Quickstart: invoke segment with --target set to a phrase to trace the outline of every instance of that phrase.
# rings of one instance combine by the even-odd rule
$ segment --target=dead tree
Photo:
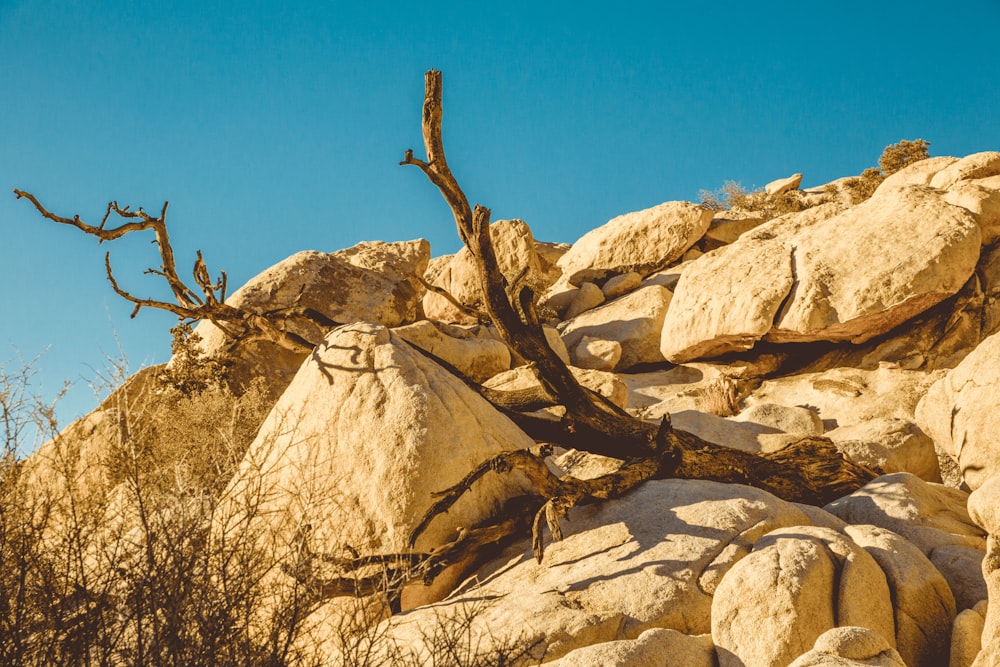
[[[392,590],[413,579],[428,583],[444,566],[467,558],[471,552],[489,553],[493,544],[531,526],[533,554],[540,563],[544,555],[543,529],[547,526],[554,540],[562,539],[559,518],[576,504],[618,498],[646,480],[672,478],[700,479],[756,486],[789,501],[820,505],[860,488],[879,473],[846,459],[827,438],[807,437],[777,452],[759,455],[710,443],[693,434],[673,428],[667,417],[657,425],[634,417],[596,393],[581,386],[546,341],[531,288],[523,284],[525,275],[506,277],[500,269],[490,236],[490,209],[470,204],[446,162],[442,137],[442,78],[439,70],[426,72],[422,120],[426,159],[419,159],[408,149],[401,164],[417,166],[440,191],[452,211],[460,238],[473,256],[486,314],[509,346],[529,363],[541,385],[537,390],[508,393],[477,387],[482,395],[538,442],[555,444],[624,460],[618,471],[590,480],[554,476],[543,460],[552,449],[507,451],[481,464],[456,485],[442,491],[410,536],[410,546],[436,517],[444,513],[483,475],[517,470],[527,476],[539,496],[533,504],[520,499],[503,510],[493,524],[465,531],[455,540],[428,553],[373,556],[337,561],[343,576],[321,579],[312,567],[316,555],[303,548],[311,556],[288,570],[320,591],[320,596],[373,593],[372,580],[352,574],[375,563],[392,563]],[[535,412],[540,406],[564,406],[564,417],[551,419]]]
[[[223,270],[214,282],[199,249],[192,272],[195,288],[190,288],[179,276],[166,225],[166,214],[170,202],[165,202],[159,216],[151,216],[142,207],[134,211],[128,206],[122,207],[116,202],[109,202],[99,226],[84,223],[78,214],[69,219],[49,212],[32,193],[14,189],[15,197],[29,200],[42,216],[54,222],[75,227],[87,234],[98,238],[100,243],[116,240],[130,233],[153,230],[160,255],[160,268],[149,268],[146,273],[162,277],[171,289],[177,303],[137,297],[122,288],[112,272],[109,251],[105,256],[106,275],[114,291],[122,298],[135,305],[130,317],[135,318],[143,306],[168,311],[184,321],[209,320],[224,332],[233,345],[255,339],[267,340],[285,349],[302,354],[310,353],[316,344],[286,329],[285,322],[291,318],[305,318],[327,329],[339,324],[314,309],[300,307],[294,303],[287,307],[258,312],[226,304],[227,276]],[[123,221],[119,226],[107,226],[112,213]]]

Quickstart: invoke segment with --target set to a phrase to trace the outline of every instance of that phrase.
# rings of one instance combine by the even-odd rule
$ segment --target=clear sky
[[[425,69],[444,71],[445,140],[449,161],[470,199],[493,208],[495,218],[524,218],[540,240],[570,242],[616,215],[676,199],[690,200],[732,178],[752,188],[799,171],[811,186],[872,167],[885,144],[919,137],[931,141],[932,156],[1000,150],[1000,0],[818,3],[760,2],[347,2],[90,0],[86,1],[0,0],[0,361],[44,354],[36,365],[41,389],[51,397],[64,379],[74,384],[59,413],[66,422],[96,405],[88,381],[122,350],[133,368],[167,360],[173,315],[145,310],[134,320],[104,278],[103,253],[109,249],[121,283],[136,295],[165,296],[157,280],[140,272],[158,259],[146,236],[102,245],[74,229],[43,221],[28,203],[10,194],[14,187],[34,192],[53,212],[97,223],[110,199],[156,211],[169,199],[168,221],[180,269],[186,273],[200,248],[212,270],[226,269],[233,288],[299,249],[336,250],[364,240],[429,239],[435,256],[456,251],[458,240],[447,207],[418,170],[396,166],[407,147],[421,154],[420,113]]]

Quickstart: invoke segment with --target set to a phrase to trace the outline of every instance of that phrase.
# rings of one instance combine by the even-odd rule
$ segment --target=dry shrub
[[[766,221],[785,214],[805,210],[815,204],[807,200],[799,190],[793,190],[770,196],[763,190],[747,191],[739,182],[726,181],[720,190],[714,191],[700,190],[701,205],[714,211],[733,210],[754,214]]]
[[[848,179],[844,182],[843,187],[851,197],[852,203],[857,204],[871,197],[880,184],[890,175],[914,163],[929,157],[928,150],[930,143],[922,139],[917,139],[912,141],[906,140],[885,147],[878,161],[879,167],[865,169],[860,176]]]
[[[310,633],[311,615],[323,601],[316,591],[284,571],[280,556],[262,536],[262,491],[242,497],[238,519],[219,530],[222,491],[238,466],[252,465],[242,457],[251,433],[247,423],[259,423],[261,406],[253,396],[233,397],[221,383],[194,383],[176,374],[170,384],[159,380],[123,383],[102,409],[116,411],[121,428],[106,443],[113,484],[94,503],[80,477],[82,447],[70,441],[73,429],[58,433],[52,410],[29,392],[30,369],[9,373],[0,365],[0,424],[3,447],[0,459],[0,664],[9,667],[116,665],[282,667],[341,664],[347,667],[387,664],[477,666],[526,664],[534,647],[519,639],[486,641],[472,629],[479,607],[437,619],[424,638],[425,652],[393,642],[381,624],[385,614],[372,612],[365,600],[346,600],[364,613],[344,615],[338,629],[346,648],[337,664]],[[58,446],[46,446],[51,458],[40,477],[34,462],[18,458],[28,448],[25,439],[37,431]]]
[[[722,374],[699,390],[700,400],[699,404],[702,411],[722,417],[728,417],[738,414],[741,397],[741,385],[738,379],[729,375]]]

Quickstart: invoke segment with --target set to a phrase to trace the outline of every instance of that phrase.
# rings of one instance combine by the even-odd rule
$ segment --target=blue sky
[[[169,225],[180,268],[186,272],[200,248],[213,271],[225,268],[234,287],[299,249],[337,250],[364,240],[430,239],[434,255],[456,251],[459,243],[447,208],[417,169],[397,166],[406,147],[421,152],[420,109],[426,68],[444,71],[445,140],[449,161],[470,199],[493,208],[494,219],[522,217],[542,240],[570,242],[616,215],[676,199],[690,200],[732,178],[752,187],[800,170],[811,186],[872,167],[885,144],[921,137],[930,141],[933,156],[1000,149],[1000,59],[995,46],[1000,20],[1000,0],[953,3],[912,2],[770,3],[619,3],[277,2],[20,1],[0,0],[0,338],[0,361],[44,354],[36,364],[40,389],[51,397],[65,378],[74,385],[58,412],[64,422],[84,414],[96,404],[88,380],[122,351],[133,368],[167,360],[172,315],[144,310],[135,321],[104,280],[103,252],[109,249],[121,283],[137,295],[165,296],[161,285],[141,271],[158,260],[146,237],[101,246],[75,230],[46,222],[9,192],[15,187],[35,193],[52,211],[97,223],[110,199],[157,211],[170,199]]]

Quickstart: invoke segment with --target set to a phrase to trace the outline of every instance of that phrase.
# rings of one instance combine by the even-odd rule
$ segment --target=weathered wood
[[[88,235],[97,237],[101,243],[118,239],[130,233],[153,230],[161,261],[159,268],[148,268],[146,273],[162,277],[168,283],[177,303],[137,297],[121,287],[113,272],[108,252],[105,256],[106,276],[116,294],[135,305],[130,317],[135,317],[143,307],[165,310],[186,321],[210,320],[235,344],[255,340],[267,340],[285,349],[302,354],[309,353],[317,345],[287,329],[287,319],[294,317],[306,319],[324,328],[331,328],[340,324],[313,309],[301,307],[297,302],[286,307],[264,312],[256,312],[226,304],[227,274],[221,270],[218,280],[213,280],[201,252],[197,252],[192,274],[196,288],[189,287],[179,276],[165,218],[170,202],[165,202],[159,216],[152,216],[140,208],[134,212],[129,206],[122,207],[116,202],[109,202],[100,224],[96,226],[83,222],[78,214],[71,218],[59,216],[47,210],[33,194],[15,188],[14,194],[31,202],[43,217],[57,223],[76,227]],[[107,227],[112,213],[126,221],[115,227]]]

